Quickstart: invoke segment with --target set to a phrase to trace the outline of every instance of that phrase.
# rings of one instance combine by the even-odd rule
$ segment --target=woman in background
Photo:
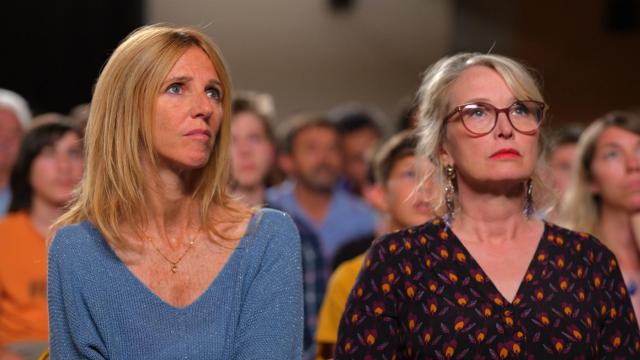
[[[101,73],[94,91],[86,135],[86,173],[70,209],[57,224],[57,232],[50,246],[48,288],[51,359],[277,359],[300,358],[302,339],[302,281],[300,269],[300,243],[294,224],[288,216],[275,210],[253,210],[234,201],[228,193],[231,101],[231,83],[219,50],[203,33],[194,29],[155,25],[141,28],[129,35],[114,52]]]
[[[260,106],[260,97],[269,96],[250,93],[234,99],[232,105],[231,135],[232,183],[232,189],[234,194],[239,196],[241,200],[249,206],[265,206],[265,189],[269,186],[273,185],[275,173],[274,167],[275,163],[276,147],[274,134],[271,125],[271,120],[266,110]]]
[[[83,166],[81,132],[67,123],[60,121],[51,121],[40,124],[28,131],[23,139],[11,177],[12,199],[7,217],[0,222],[0,359],[35,359],[46,348],[48,339],[46,283],[46,248],[45,239],[53,222],[64,212],[64,207],[72,197],[73,190],[82,177]],[[38,117],[33,120],[40,122]]]
[[[636,315],[640,314],[640,123],[640,118],[637,114],[619,111],[610,113],[594,121],[581,135],[577,149],[576,169],[561,206],[561,219],[566,226],[575,230],[594,234],[615,254],[634,306]]]

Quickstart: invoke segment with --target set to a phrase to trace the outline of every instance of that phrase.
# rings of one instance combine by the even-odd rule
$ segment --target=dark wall
[[[103,65],[119,42],[132,30],[143,24],[143,0],[113,0],[81,1],[65,0],[51,1],[7,0],[3,7],[0,17],[0,87],[14,90],[27,98],[35,113],[54,111],[66,113],[75,105],[90,101],[92,88]]]
[[[587,123],[609,111],[640,106],[640,38],[640,0],[606,0],[577,2],[549,2],[533,0],[520,1],[514,35],[516,56],[525,60],[542,74],[544,81],[544,92],[553,114],[552,125],[569,122]]]
[[[547,127],[559,127],[567,123],[587,123],[613,109],[640,108],[640,0],[552,1],[528,0],[496,0],[479,2],[472,0],[457,0],[455,25],[453,33],[452,52],[465,51],[475,51],[486,52],[493,46],[492,52],[514,57],[537,71],[543,81],[543,92],[552,112]]]

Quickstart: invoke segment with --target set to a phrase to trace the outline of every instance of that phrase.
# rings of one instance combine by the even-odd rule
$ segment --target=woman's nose
[[[506,113],[498,113],[496,120],[496,127],[494,131],[497,137],[509,138],[513,136],[513,132],[514,130],[512,125]]]
[[[198,94],[194,95],[193,104],[193,108],[192,112],[194,117],[198,117],[202,118],[207,122],[213,111],[212,99],[205,93],[202,94]]]

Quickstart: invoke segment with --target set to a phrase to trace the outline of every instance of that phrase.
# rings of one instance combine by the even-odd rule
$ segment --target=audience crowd
[[[489,346],[496,358],[516,357],[525,352],[554,359],[578,350],[582,341],[592,344],[588,352],[574,354],[614,354],[620,358],[639,358],[640,348],[636,316],[640,310],[640,113],[632,109],[614,109],[577,124],[543,122],[553,110],[520,65],[507,58],[470,54],[448,58],[430,68],[414,101],[394,120],[383,117],[376,108],[346,103],[323,113],[303,112],[281,119],[276,112],[276,100],[269,94],[241,90],[231,95],[229,122],[229,189],[233,199],[249,209],[273,208],[289,214],[300,235],[287,238],[300,253],[303,314],[302,359],[359,358],[472,358],[473,346]],[[83,176],[85,146],[99,146],[98,135],[85,144],[85,127],[94,120],[90,104],[79,104],[66,115],[53,113],[32,114],[26,99],[9,89],[0,89],[0,360],[37,359],[48,348],[47,257],[51,227],[67,209],[83,181],[96,181]],[[477,218],[493,216],[496,205],[517,210],[495,216],[522,216],[528,227],[520,234],[516,225],[506,228],[532,241],[520,249],[504,249],[501,243],[474,239]],[[499,166],[485,169],[482,155],[496,142],[505,148],[491,159],[525,159],[516,180]],[[609,320],[614,327],[601,330],[607,336],[588,330]],[[496,234],[504,228],[488,224],[481,234]],[[589,302],[597,311],[577,313],[582,302]],[[510,315],[532,301],[531,314]],[[526,291],[517,287],[540,279],[539,286]],[[517,280],[512,287],[501,271],[511,272]],[[420,280],[431,266],[436,276]],[[526,263],[508,260],[516,254],[522,255]],[[556,250],[566,244],[575,248],[563,253]],[[413,307],[414,297],[422,299],[422,307]],[[485,209],[487,213],[469,214],[470,209]],[[536,327],[554,329],[547,333],[531,330]],[[535,334],[544,340],[522,339]],[[422,351],[432,345],[433,352]]]

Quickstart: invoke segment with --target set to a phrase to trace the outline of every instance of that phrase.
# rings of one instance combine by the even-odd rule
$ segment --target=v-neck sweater
[[[301,253],[299,236],[294,224],[289,216],[276,210],[262,209],[252,216],[247,232],[206,291],[190,305],[180,308],[172,306],[162,300],[141,282],[118,257],[94,225],[86,221],[61,228],[56,234],[49,251],[48,291],[51,359],[297,359],[301,358],[303,319]]]
[[[585,233],[578,233],[547,223],[536,250],[513,301],[507,301],[462,243],[441,218],[422,225],[386,235],[373,243],[347,302],[341,321],[335,359],[627,359],[640,359],[640,335],[633,308],[614,255],[595,238]]]

